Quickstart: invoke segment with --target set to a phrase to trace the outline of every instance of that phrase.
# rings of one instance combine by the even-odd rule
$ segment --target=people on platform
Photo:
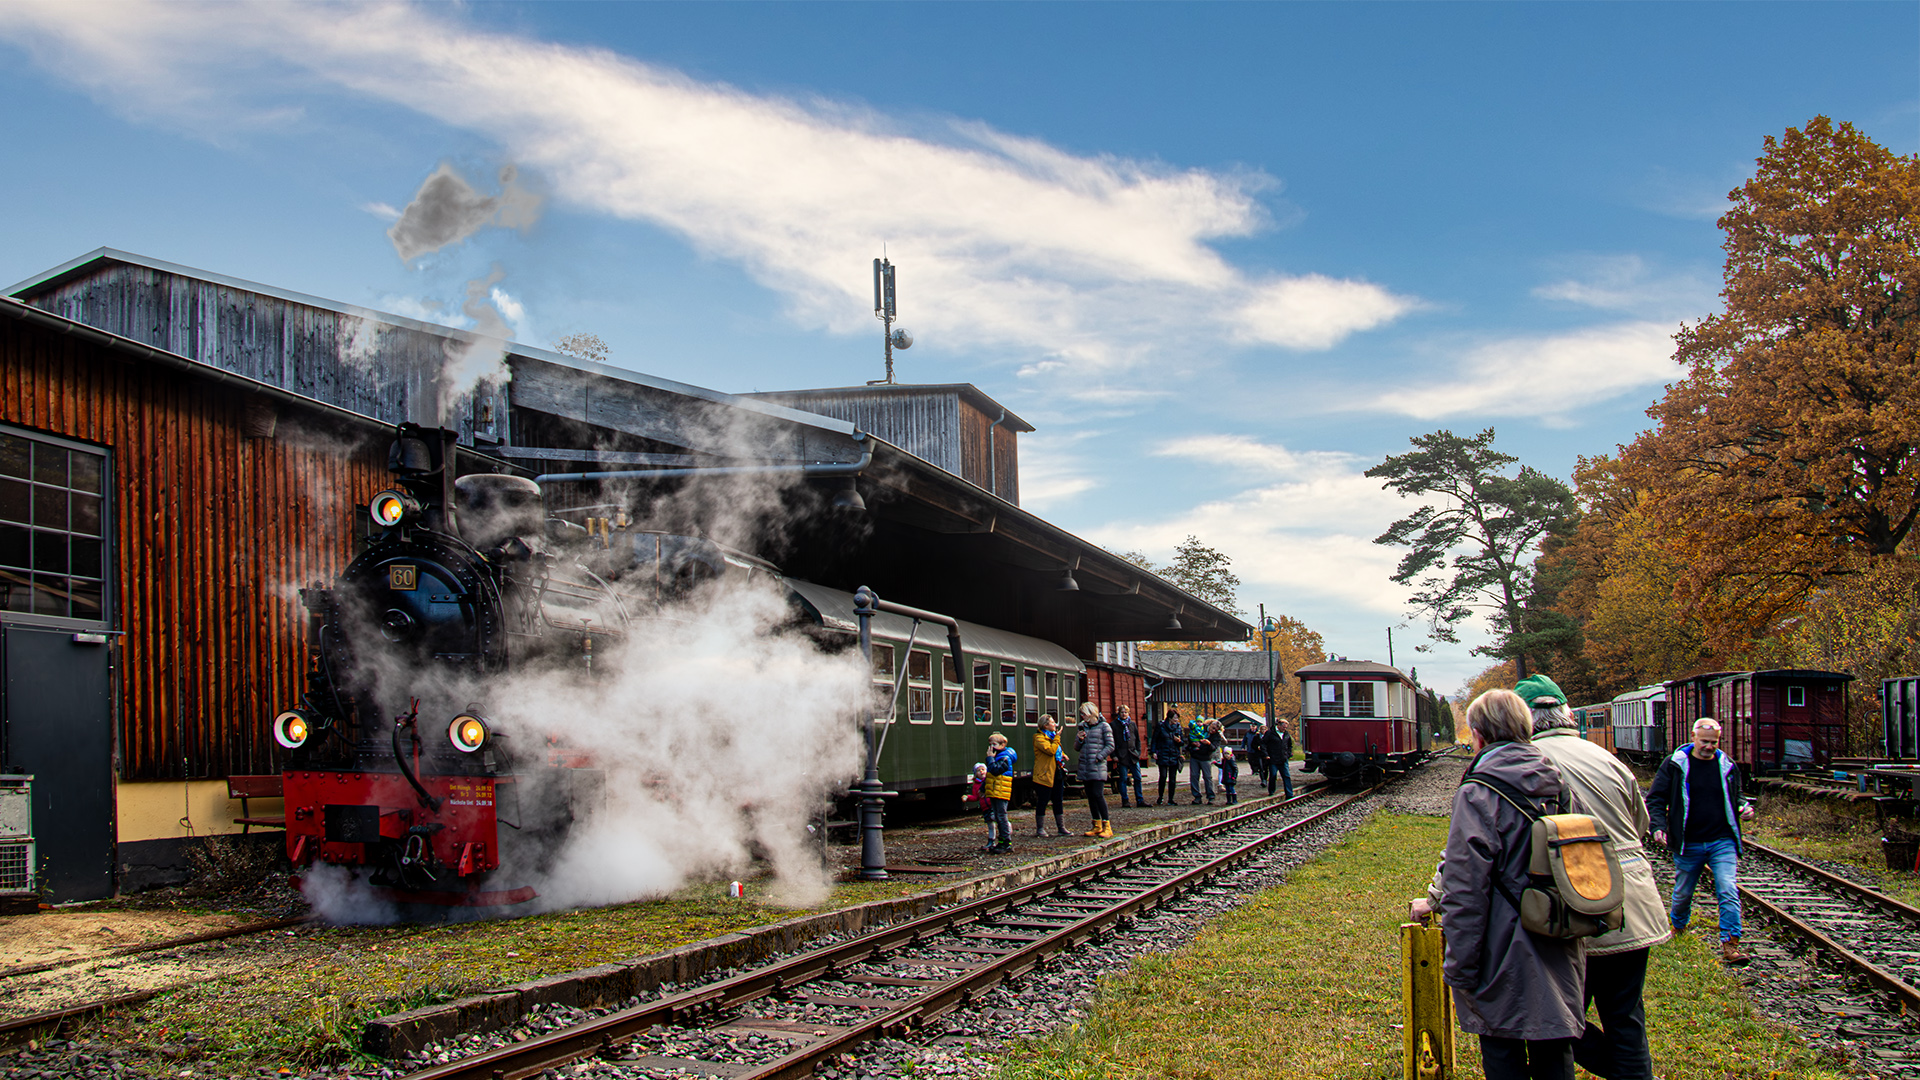
[[[1245,756],[1248,771],[1256,786],[1264,785],[1267,775],[1265,751],[1263,737],[1268,721],[1248,725],[1242,740],[1241,749]]]
[[[1703,868],[1712,868],[1719,913],[1719,935],[1723,961],[1730,965],[1745,964],[1750,958],[1741,948],[1741,902],[1737,887],[1737,872],[1742,843],[1740,823],[1755,816],[1753,808],[1742,800],[1740,773],[1733,761],[1719,749],[1723,731],[1717,720],[1702,717],[1693,724],[1693,742],[1680,747],[1662,761],[1647,800],[1655,841],[1672,848],[1675,875],[1669,919],[1675,933],[1684,932],[1690,922],[1693,897]]]
[[[1140,735],[1127,705],[1121,705],[1116,708],[1111,723],[1115,744],[1116,777],[1121,808],[1129,807],[1128,787],[1131,782],[1134,803],[1144,807],[1141,773],[1141,754]]]
[[[987,834],[984,850],[991,851],[996,839],[996,831],[990,802],[985,793],[985,785],[988,778],[986,763],[976,763],[973,769],[967,792],[963,797],[963,803],[969,807],[980,811],[985,822]]]
[[[1485,1073],[1489,1080],[1573,1080],[1573,1044],[1585,1031],[1583,940],[1538,936],[1523,928],[1518,899],[1528,884],[1531,819],[1492,787],[1464,781],[1454,794],[1450,828],[1436,884],[1436,905],[1446,937],[1443,978],[1452,991],[1460,1030],[1479,1036]],[[1466,772],[1501,780],[1535,803],[1535,809],[1552,813],[1566,785],[1560,774],[1530,739],[1531,710],[1517,694],[1504,689],[1485,692],[1468,706],[1467,715],[1475,755]]]
[[[1176,803],[1181,762],[1181,724],[1177,712],[1170,706],[1164,708],[1161,718],[1152,724],[1150,746],[1158,771],[1156,806]]]
[[[1652,821],[1635,776],[1614,754],[1582,737],[1564,695],[1551,678],[1537,674],[1521,681],[1514,690],[1532,709],[1532,743],[1556,769],[1576,799],[1613,839],[1624,885],[1624,925],[1619,929],[1588,940],[1585,952],[1585,1001],[1592,1005],[1601,1023],[1588,1023],[1574,1047],[1575,1063],[1606,1080],[1651,1080],[1653,1073],[1646,1031],[1643,995],[1650,947],[1670,939],[1666,912],[1641,841]]]
[[[1063,804],[1067,775],[1065,768],[1066,757],[1062,748],[1058,720],[1050,713],[1042,716],[1033,738],[1032,792],[1036,813],[1035,838],[1044,837],[1046,812],[1051,805],[1055,823],[1055,836],[1068,836],[1063,817]]]
[[[1013,777],[1016,767],[1016,757],[1005,735],[997,731],[989,736],[985,794],[989,801],[989,818],[993,825],[995,836],[988,848],[989,853],[1004,853],[1011,850],[1011,830],[1008,818],[1008,810],[1013,792]]]
[[[1284,784],[1285,799],[1294,798],[1291,764],[1293,752],[1293,742],[1288,723],[1285,719],[1273,718],[1267,725],[1261,738],[1269,771],[1265,776],[1267,794],[1274,794],[1277,781]]]
[[[1229,805],[1237,803],[1237,795],[1238,763],[1233,749],[1230,745],[1223,747],[1219,754],[1220,781],[1224,802]]]
[[[1187,722],[1184,734],[1184,743],[1189,762],[1189,792],[1192,805],[1201,805],[1203,784],[1206,803],[1213,804],[1215,792],[1210,765],[1216,746],[1210,739],[1202,719],[1197,714]]]
[[[1105,789],[1108,776],[1108,762],[1114,752],[1114,740],[1110,726],[1093,701],[1081,704],[1078,743],[1078,775],[1087,795],[1093,826],[1083,836],[1102,838],[1113,836]]]

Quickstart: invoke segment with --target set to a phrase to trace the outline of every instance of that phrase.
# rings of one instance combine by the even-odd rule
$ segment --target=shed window
[[[102,620],[105,567],[103,507],[105,454],[16,434],[0,433],[0,610],[90,620]]]
[[[1788,686],[1787,691],[1787,705],[1791,707],[1804,707],[1806,703],[1805,686]]]

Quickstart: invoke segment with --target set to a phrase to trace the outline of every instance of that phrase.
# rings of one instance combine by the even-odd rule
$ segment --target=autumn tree
[[[1232,559],[1224,553],[1201,542],[1197,536],[1189,534],[1176,548],[1174,560],[1166,566],[1156,565],[1138,551],[1121,552],[1120,557],[1155,574],[1197,598],[1234,615],[1241,615],[1236,594],[1241,580],[1231,570]],[[1160,649],[1218,649],[1218,642],[1166,641],[1147,643],[1144,647]]]
[[[1729,194],[1734,206],[1718,221],[1725,234],[1724,311],[1680,331],[1676,358],[1687,373],[1650,412],[1658,426],[1630,447],[1629,457],[1657,480],[1646,511],[1682,558],[1686,599],[1703,612],[1719,647],[1765,636],[1828,580],[1903,551],[1920,517],[1920,367],[1916,363],[1916,283],[1920,283],[1920,156],[1895,156],[1851,126],[1820,118],[1766,141],[1753,178]]]
[[[1254,651],[1272,650],[1278,677],[1275,687],[1275,715],[1282,717],[1298,717],[1301,711],[1300,683],[1291,676],[1301,667],[1321,662],[1326,658],[1325,642],[1321,634],[1311,629],[1298,619],[1284,615],[1270,615],[1267,626],[1260,629],[1251,645]]]
[[[1476,648],[1480,654],[1512,658],[1523,677],[1526,671],[1524,603],[1531,589],[1535,551],[1540,540],[1568,520],[1576,508],[1567,485],[1526,465],[1507,475],[1519,459],[1493,449],[1492,427],[1469,439],[1444,430],[1411,438],[1413,452],[1390,457],[1364,474],[1403,496],[1440,497],[1390,526],[1374,543],[1408,548],[1391,580],[1416,587],[1410,604],[1427,622],[1432,639],[1457,643],[1456,625],[1478,610],[1486,612],[1496,639],[1493,645]]]

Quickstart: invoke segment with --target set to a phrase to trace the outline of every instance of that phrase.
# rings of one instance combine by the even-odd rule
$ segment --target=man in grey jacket
[[[1451,825],[1438,875],[1438,908],[1446,938],[1443,978],[1452,991],[1461,1030],[1479,1035],[1487,1080],[1573,1080],[1573,1042],[1586,1031],[1581,940],[1555,939],[1532,934],[1522,926],[1518,897],[1527,886],[1531,820],[1502,794],[1469,778],[1477,774],[1500,780],[1542,809],[1557,803],[1565,787],[1558,771],[1529,740],[1530,715],[1526,704],[1511,691],[1497,690],[1481,695],[1468,708],[1467,717],[1476,754],[1453,801]]]
[[[1554,765],[1584,810],[1613,838],[1625,886],[1623,927],[1588,940],[1585,955],[1585,1001],[1594,1004],[1602,1024],[1589,1024],[1573,1049],[1575,1062],[1604,1080],[1651,1080],[1652,1072],[1642,999],[1650,947],[1670,939],[1665,910],[1640,839],[1650,828],[1650,816],[1634,775],[1613,754],[1581,737],[1562,692],[1550,678],[1540,674],[1521,681],[1514,691],[1532,707],[1532,744]]]

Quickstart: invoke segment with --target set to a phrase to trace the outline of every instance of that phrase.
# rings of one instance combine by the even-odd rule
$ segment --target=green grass
[[[1209,925],[1193,943],[1174,954],[1139,958],[1127,971],[1104,979],[1086,1020],[1067,1031],[1017,1045],[1001,1061],[1004,1080],[1229,1080],[1290,1076],[1387,1080],[1403,1075],[1398,930],[1410,898],[1422,893],[1445,839],[1446,820],[1381,814],[1323,856],[1293,872],[1290,881]],[[1741,986],[1696,939],[1654,949],[1646,995],[1656,1073],[1670,1080],[1703,1080],[1753,1076],[1828,1080],[1845,1074],[1824,1068],[1798,1039],[1756,1017]],[[1477,1039],[1459,1036],[1460,1076],[1479,1074]]]

